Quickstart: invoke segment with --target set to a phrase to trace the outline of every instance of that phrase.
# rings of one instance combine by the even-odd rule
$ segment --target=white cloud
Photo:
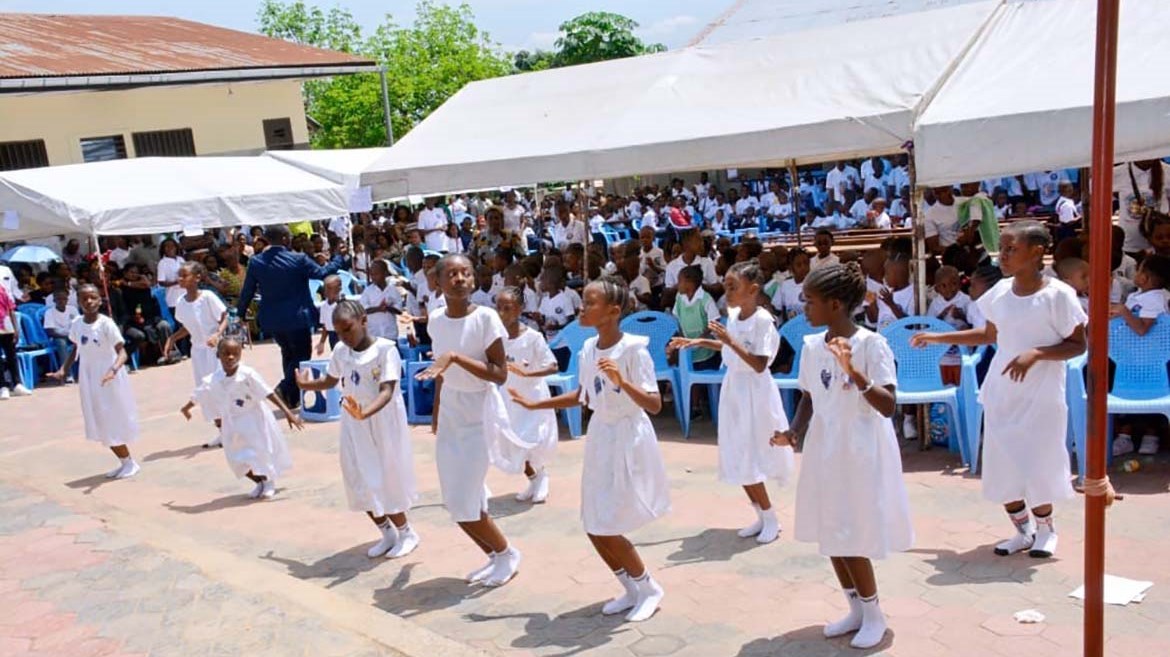
[[[693,15],[676,15],[656,21],[637,30],[638,35],[644,39],[655,40],[669,39],[681,30],[689,30],[701,21]]]
[[[559,31],[537,31],[529,34],[524,46],[529,49],[538,49],[549,50],[553,49],[555,40],[560,36]]]

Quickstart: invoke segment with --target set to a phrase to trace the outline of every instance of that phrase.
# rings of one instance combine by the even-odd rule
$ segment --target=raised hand
[[[843,337],[836,337],[828,342],[827,347],[830,352],[836,359],[838,363],[847,374],[852,375],[855,371],[852,361],[852,348],[849,340]]]
[[[623,385],[623,378],[619,367],[616,362],[608,358],[603,358],[598,361],[598,368],[615,386],[620,387]]]
[[[720,341],[726,343],[730,342],[730,335],[726,327],[721,323],[717,321],[712,321],[708,323],[708,330]]]
[[[508,388],[507,391],[512,401],[523,408],[530,410],[532,410],[535,405],[533,401],[523,396],[519,391],[514,388]]]
[[[910,340],[910,346],[917,348],[921,348],[934,343],[934,336],[929,333],[921,332],[923,333],[918,333],[912,336]]]
[[[341,401],[341,405],[342,409],[355,419],[360,421],[366,419],[366,417],[360,404],[353,396],[347,394]]]
[[[416,379],[420,381],[426,381],[433,380],[441,376],[450,366],[454,360],[454,352],[448,352],[437,359],[426,369],[416,375]]]
[[[303,368],[298,368],[295,372],[295,381],[299,387],[303,388],[308,385],[312,385],[315,380],[311,370]]]

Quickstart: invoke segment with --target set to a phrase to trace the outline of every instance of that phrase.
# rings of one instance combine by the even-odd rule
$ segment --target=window
[[[138,132],[132,134],[135,153],[137,157],[170,156],[196,156],[192,129],[188,128],[184,129]]]
[[[284,118],[263,120],[263,127],[265,138],[265,142],[267,150],[291,150],[294,144],[291,121],[288,117]]]
[[[0,171],[12,170],[29,168],[44,167],[49,165],[47,152],[44,140],[29,140],[24,141],[0,142]]]
[[[100,137],[84,138],[80,140],[83,158],[84,162],[92,162],[127,158],[123,135],[113,135]]]

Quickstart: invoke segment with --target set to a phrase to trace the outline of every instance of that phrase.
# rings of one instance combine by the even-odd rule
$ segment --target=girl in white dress
[[[739,531],[738,535],[744,538],[755,537],[759,543],[770,543],[778,538],[781,528],[764,483],[770,478],[782,486],[786,484],[794,468],[794,456],[791,446],[774,447],[770,442],[776,435],[788,430],[788,422],[779,393],[769,368],[779,349],[780,341],[772,315],[758,305],[763,275],[755,260],[735,264],[724,277],[725,295],[729,308],[727,326],[713,320],[707,328],[716,339],[675,338],[670,345],[677,348],[702,347],[722,350],[722,361],[727,369],[719,402],[718,444],[720,481],[743,487],[757,517],[755,522]]]
[[[650,575],[636,549],[625,536],[670,511],[669,483],[653,426],[647,413],[658,413],[662,407],[651,357],[647,350],[648,338],[622,333],[619,322],[629,300],[629,291],[620,279],[605,277],[585,287],[580,324],[597,328],[598,335],[585,341],[580,360],[580,388],[544,401],[528,399],[515,390],[508,391],[516,403],[530,410],[561,409],[584,404],[594,411],[589,423],[582,474],[582,519],[586,533],[598,553],[624,588],[624,594],[604,604],[602,614],[610,615],[629,611],[625,618],[632,623],[647,620],[656,612],[665,592]]]
[[[292,468],[292,459],[283,433],[263,402],[266,398],[281,411],[292,429],[301,430],[303,423],[255,370],[241,363],[242,344],[239,338],[230,336],[217,343],[216,351],[219,365],[213,373],[207,375],[196,388],[191,399],[179,410],[187,419],[191,420],[191,411],[197,403],[208,413],[221,420],[221,435],[225,457],[232,472],[238,477],[246,477],[256,484],[248,497],[252,499],[271,499],[276,493],[276,479]]]
[[[790,444],[798,436],[806,436],[796,495],[795,538],[800,541],[817,543],[821,554],[829,557],[849,604],[849,613],[842,619],[824,626],[825,637],[837,637],[856,631],[850,645],[861,650],[880,644],[888,627],[878,604],[876,580],[871,560],[909,549],[914,539],[898,444],[891,418],[895,411],[895,358],[883,337],[853,323],[854,312],[866,296],[866,281],[859,267],[853,263],[826,265],[810,273],[804,284],[806,317],[812,326],[824,326],[827,331],[805,337],[798,378],[803,394],[790,430],[773,441],[776,445]]]
[[[1058,280],[1042,276],[1043,258],[1051,239],[1047,227],[1035,220],[1013,223],[1001,237],[1000,266],[1007,277],[977,299],[975,306],[986,321],[982,327],[950,333],[914,335],[914,345],[939,344],[974,345],[997,344],[997,350],[979,395],[985,408],[982,486],[985,499],[1003,504],[1016,529],[1016,535],[994,547],[997,554],[1006,556],[1026,549],[1033,558],[1052,557],[1058,544],[1053,519],[1053,503],[1074,497],[1066,441],[1067,409],[1065,395],[1066,360],[1086,351],[1085,325],[1087,318],[1072,287]]]
[[[365,511],[383,535],[367,552],[369,557],[399,558],[411,553],[419,544],[419,536],[408,524],[407,514],[417,497],[413,466],[413,454],[400,387],[402,364],[395,342],[370,335],[363,301],[358,300],[340,300],[333,314],[333,325],[341,343],[334,348],[325,376],[315,379],[309,370],[297,370],[296,381],[301,390],[322,391],[341,384],[343,414],[341,418],[341,437],[339,454],[349,509]]]
[[[216,348],[221,335],[227,327],[227,315],[225,303],[212,291],[198,289],[206,273],[204,266],[195,260],[181,264],[178,273],[178,286],[185,292],[178,300],[174,311],[176,320],[181,324],[180,328],[167,339],[163,352],[169,354],[180,339],[190,336],[191,340],[190,358],[196,387],[201,386],[206,378],[216,372],[219,365]],[[202,445],[205,449],[222,445],[221,420],[215,413],[216,406],[200,404],[205,421],[213,421],[217,429],[217,435],[210,441]]]
[[[543,378],[558,371],[557,361],[541,333],[522,324],[519,320],[524,309],[522,289],[514,287],[504,287],[496,296],[497,312],[507,332],[505,343],[508,375],[504,388],[517,390],[527,399],[544,400],[550,397],[549,389]],[[517,500],[544,503],[549,492],[549,478],[546,468],[556,451],[558,432],[555,410],[530,411],[520,406],[509,397],[505,397],[505,404],[513,432],[537,446],[529,450],[519,450],[506,441],[500,445],[508,452],[514,453],[506,460],[521,466],[529,482],[527,489],[515,495]]]
[[[63,381],[77,358],[81,357],[78,382],[87,439],[106,445],[121,461],[118,467],[107,473],[106,477],[122,479],[132,477],[139,472],[141,466],[132,458],[128,446],[137,440],[139,432],[136,406],[125,365],[128,357],[120,331],[112,319],[100,313],[102,302],[97,287],[86,284],[77,289],[78,301],[82,316],[73,320],[68,337],[73,346],[59,371],[49,374],[50,378]]]
[[[452,518],[489,558],[488,563],[468,575],[468,581],[494,588],[508,583],[517,573],[521,559],[520,551],[513,547],[488,514],[486,476],[490,464],[509,470],[500,443],[507,440],[522,449],[530,449],[536,445],[521,440],[511,431],[506,410],[497,386],[507,381],[505,330],[495,311],[470,303],[470,296],[475,288],[475,275],[470,261],[463,255],[447,255],[436,264],[438,284],[448,304],[429,317],[428,326],[436,361],[417,376],[419,380],[436,380],[432,429],[436,435],[436,459],[443,502]]]

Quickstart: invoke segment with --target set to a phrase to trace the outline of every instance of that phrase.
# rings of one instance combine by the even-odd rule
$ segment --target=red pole
[[[1098,0],[1097,7],[1095,82],[1094,93],[1090,201],[1090,299],[1088,379],[1088,411],[1086,479],[1105,478],[1105,453],[1107,436],[1108,314],[1111,279],[1112,204],[1117,46],[1119,0]],[[1084,657],[1104,657],[1103,608],[1105,553],[1105,498],[1095,495],[1085,495],[1085,547],[1084,570],[1085,591],[1084,614]]]

